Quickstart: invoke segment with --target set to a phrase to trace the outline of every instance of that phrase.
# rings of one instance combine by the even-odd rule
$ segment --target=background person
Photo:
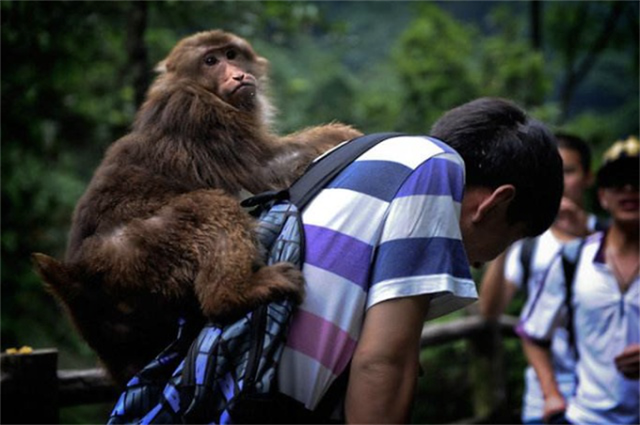
[[[640,280],[638,274],[640,216],[638,158],[640,144],[637,138],[631,137],[624,141],[616,142],[605,154],[603,165],[598,174],[598,198],[601,205],[612,217],[612,224],[606,232],[599,232],[587,238],[578,261],[573,282],[566,282],[560,257],[553,262],[538,293],[526,307],[518,328],[529,363],[533,366],[539,379],[545,400],[543,417],[547,420],[563,411],[569,423],[590,424],[614,423],[619,424],[636,424],[640,422],[638,372],[640,365]],[[561,392],[553,371],[549,344],[555,330],[562,326],[575,334],[575,349],[579,357],[576,367],[577,387],[574,397],[567,398]]]
[[[594,215],[587,212],[584,207],[584,193],[592,185],[594,178],[591,168],[591,154],[589,146],[583,139],[569,134],[557,133],[556,138],[563,165],[564,190],[560,208],[552,226],[540,236],[516,242],[503,254],[489,264],[483,276],[480,288],[480,312],[486,319],[495,320],[502,314],[517,293],[522,294],[525,300],[535,292],[544,272],[549,266],[552,260],[565,243],[593,232],[599,222]],[[557,381],[561,391],[566,396],[573,394],[575,387],[575,360],[572,352],[568,346],[568,336],[565,330],[559,329],[553,337],[552,346],[552,360]],[[523,396],[522,419],[523,423],[542,423],[544,400],[535,372],[530,366],[525,369],[525,388]]]

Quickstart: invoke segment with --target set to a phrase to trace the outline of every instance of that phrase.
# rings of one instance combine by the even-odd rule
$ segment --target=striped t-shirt
[[[428,137],[402,136],[387,139],[360,156],[319,193],[303,212],[306,246],[305,261],[303,271],[306,282],[305,300],[296,311],[279,371],[280,391],[303,403],[308,409],[314,409],[335,379],[347,366],[355,350],[366,310],[375,304],[392,299],[433,293],[428,319],[438,317],[463,307],[478,299],[461,239],[459,224],[461,203],[464,189],[464,162],[453,149],[440,141]]]

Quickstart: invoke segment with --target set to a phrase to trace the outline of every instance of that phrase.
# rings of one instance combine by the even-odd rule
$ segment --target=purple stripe
[[[332,323],[304,310],[298,310],[291,325],[287,345],[291,348],[304,354],[314,359],[337,375],[345,369],[352,356],[355,349],[356,343],[347,333]]]
[[[348,279],[364,289],[368,288],[369,269],[372,253],[372,247],[365,243],[350,236],[325,228],[305,224],[306,251],[305,256],[305,262]]]
[[[457,202],[461,202],[463,196],[464,184],[464,170],[461,165],[450,160],[438,157],[434,157],[427,161],[412,173],[395,196],[396,198],[415,195],[437,195],[450,196]]]

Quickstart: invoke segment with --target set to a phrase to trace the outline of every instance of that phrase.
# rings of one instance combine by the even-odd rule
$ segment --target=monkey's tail
[[[72,272],[68,266],[50,256],[40,253],[32,253],[31,258],[35,270],[42,280],[46,289],[65,304],[68,304],[70,300],[77,296],[81,288],[81,286],[73,276]]]

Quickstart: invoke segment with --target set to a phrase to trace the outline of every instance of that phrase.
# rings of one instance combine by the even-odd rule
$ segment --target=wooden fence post
[[[484,423],[501,423],[500,421],[507,417],[506,407],[506,386],[503,355],[502,338],[499,323],[495,321],[484,321],[482,328],[468,340],[472,359],[470,370],[472,383],[474,414],[475,418],[482,418]]]
[[[0,359],[2,378],[2,407],[0,415],[0,422],[4,423],[27,424],[55,424],[59,422],[57,365],[58,351],[54,349],[45,349],[23,354],[2,354]]]

